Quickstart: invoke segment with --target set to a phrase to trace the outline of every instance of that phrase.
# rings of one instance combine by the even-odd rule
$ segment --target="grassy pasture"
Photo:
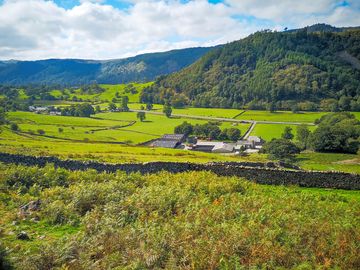
[[[274,138],[280,138],[286,126],[288,126],[292,128],[292,132],[296,138],[297,129],[297,125],[281,124],[261,124],[257,123],[250,135],[258,136],[263,138],[264,140],[269,141]],[[309,126],[309,129],[312,131],[317,127],[315,126]]]
[[[28,112],[11,112],[9,115],[9,120],[18,124],[20,131],[27,135],[34,133],[33,137],[39,137],[38,129],[45,131],[44,136],[50,136],[56,139],[73,140],[88,140],[94,142],[121,142],[129,144],[138,144],[160,137],[166,133],[173,133],[176,126],[181,124],[185,120],[193,124],[203,124],[208,122],[204,120],[173,118],[168,118],[162,115],[156,115],[146,114],[146,121],[142,122],[138,121],[135,113],[131,112],[101,113],[92,118],[86,118],[62,116],[41,115]],[[249,127],[249,124],[243,124],[221,123],[220,129],[235,127],[241,130],[243,135]],[[63,132],[58,132],[60,127]]]
[[[136,124],[130,127],[126,128],[126,130],[130,130],[140,132],[148,133],[157,135],[161,135],[167,133],[173,133],[175,127],[186,121],[192,124],[203,124],[209,121],[204,120],[191,119],[175,118],[177,117],[168,118],[162,115],[146,114],[146,121],[142,122],[142,123],[138,121]],[[96,116],[104,119],[119,120],[136,120],[136,113],[103,113]],[[233,127],[239,128],[243,135],[249,127],[249,124],[240,124],[233,126],[232,123],[227,122],[223,122],[220,126],[221,129]]]
[[[143,88],[148,86],[152,84],[151,82],[149,83],[132,83],[133,87],[134,86],[137,91],[137,93],[133,94],[125,92],[125,87],[129,84],[116,84],[118,85],[103,84],[99,85],[106,90],[105,91],[101,93],[97,94],[85,94],[81,93],[79,89],[75,90],[73,94],[69,90],[65,90],[65,92],[72,98],[75,96],[79,99],[94,101],[105,101],[110,102],[115,96],[117,91],[121,97],[125,95],[129,97],[129,102],[138,102],[139,100],[139,96]],[[58,90],[54,90],[49,93],[56,97],[60,97],[62,94],[62,92]]]
[[[267,162],[266,154],[253,154],[243,157],[214,154],[179,150],[121,145],[113,145],[102,143],[92,143],[63,141],[44,137],[32,136],[24,136],[14,133],[7,129],[4,129],[0,135],[0,151],[3,152],[33,155],[54,155],[63,158],[71,158],[85,160],[96,160],[105,162],[120,163],[163,161],[194,162],[227,161],[254,161]],[[310,152],[299,154],[297,164],[305,169],[318,170],[335,170],[347,172],[360,173],[360,155],[319,153]]]
[[[305,112],[293,113],[289,111],[280,111],[272,113],[268,111],[246,110],[229,109],[213,108],[200,108],[186,107],[188,108],[179,109],[173,108],[172,114],[179,114],[195,116],[200,116],[226,118],[241,120],[265,121],[278,122],[287,122],[310,123],[314,123],[314,121],[324,115],[330,112]],[[140,109],[143,105],[145,108],[145,104],[137,103],[128,104],[130,109]],[[162,112],[163,105],[158,104],[154,104],[153,111]],[[360,119],[360,112],[350,112],[355,115],[357,119]],[[105,109],[108,104],[103,104]]]
[[[113,121],[115,120],[100,119],[81,117],[61,116],[57,116],[41,114],[37,114],[29,112],[24,112],[19,111],[13,112],[8,113],[8,117],[10,121],[14,121],[20,123],[46,124],[51,125],[67,126],[88,127],[86,126],[95,127],[102,127],[113,126],[127,123],[124,121],[119,120]]]
[[[174,127],[185,121],[195,124],[203,124],[208,120],[168,118],[162,115],[156,115],[146,114],[146,122],[139,122],[135,113],[104,113],[98,114],[93,118],[84,118],[42,115],[26,112],[8,112],[10,121],[16,122],[24,133],[17,134],[10,131],[8,126],[0,135],[0,151],[16,153],[23,153],[41,155],[56,155],[67,158],[92,159],[110,162],[134,162],[157,161],[184,161],[197,162],[220,161],[239,161],[243,160],[266,161],[266,155],[257,154],[246,157],[235,157],[178,150],[130,146],[108,143],[125,143],[133,145],[138,144],[158,137],[165,133],[173,133]],[[305,169],[324,170],[335,170],[359,173],[359,155],[337,154],[325,154],[308,152],[299,155],[298,164]],[[293,134],[296,135],[296,126],[284,124],[257,124],[251,135],[260,136],[267,140],[280,137],[285,127],[289,126],[293,128]],[[243,135],[248,128],[249,124],[239,124],[235,127],[240,129]],[[207,115],[208,109],[191,110],[195,113]],[[220,125],[221,129],[232,127],[233,123],[225,122]],[[51,136],[56,138],[47,138],[36,133],[38,129],[44,130],[46,136]],[[132,125],[115,129],[114,127],[130,124],[128,122],[136,122]],[[28,134],[29,129],[35,134]],[[63,132],[59,132],[59,128],[63,128]],[[84,142],[86,138],[90,142]],[[358,112],[356,117],[360,116]],[[99,131],[96,129],[105,129]]]
[[[96,160],[105,162],[120,163],[142,162],[161,161],[196,162],[223,161],[267,161],[265,155],[258,154],[245,157],[238,157],[180,150],[122,145],[117,144],[113,145],[102,143],[97,143],[73,142],[53,139],[44,137],[34,136],[25,136],[14,133],[7,129],[3,129],[0,139],[0,152],[24,154],[42,156],[52,155],[64,158],[71,158],[85,160]]]
[[[189,107],[180,109],[173,108],[172,114],[178,114],[194,116],[202,116],[220,118],[233,118],[239,114],[243,112],[243,110],[231,109],[206,108],[198,108]],[[129,108],[132,109],[140,109],[141,105],[145,107],[145,104],[137,103],[133,103],[135,104],[129,104]],[[153,110],[156,111],[162,112],[163,105],[155,104],[154,103]]]
[[[360,174],[360,154],[354,155],[349,154],[329,153],[304,152],[303,152],[297,158],[297,162],[303,169],[314,170],[325,170],[342,171],[356,173]]]
[[[229,118],[233,118],[239,114],[243,112],[243,110],[229,109],[220,109],[200,108],[185,108],[183,109],[173,109],[173,113],[175,114],[194,115],[205,116],[212,117]]]
[[[315,120],[320,118],[323,115],[328,114],[325,112],[306,112],[294,113],[287,111],[281,111],[270,113],[272,112],[267,111],[263,111],[249,110],[237,117],[236,119],[243,120],[265,121],[284,122],[295,122],[314,123]]]

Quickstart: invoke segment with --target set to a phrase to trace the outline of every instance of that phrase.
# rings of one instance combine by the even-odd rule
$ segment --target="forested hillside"
[[[186,49],[176,50],[160,53],[150,53],[124,59],[103,61],[72,59],[54,59],[35,61],[8,61],[0,62],[0,83],[13,85],[38,84],[54,85],[57,84],[71,86],[76,85],[87,84],[96,81],[100,83],[116,84],[136,81],[140,82],[154,80],[157,76],[171,73],[179,70],[193,63],[212,48],[190,48]]]
[[[164,102],[169,99],[176,104],[187,104],[203,107],[225,107],[258,109],[329,110],[360,110],[360,71],[358,67],[360,63],[360,30],[356,28],[330,32],[331,27],[321,32],[314,30],[322,28],[320,24],[315,27],[311,27],[294,31],[276,32],[266,31],[258,32],[242,40],[236,41],[212,50],[192,65],[176,73],[158,79],[153,86],[146,89],[141,97],[144,102]]]

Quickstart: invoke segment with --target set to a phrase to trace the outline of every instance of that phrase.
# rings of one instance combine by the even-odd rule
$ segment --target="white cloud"
[[[102,0],[80,0],[78,5],[70,9],[61,8],[52,1],[46,0],[7,0],[0,7],[0,59],[78,58],[107,59],[128,56],[143,52],[161,51],[192,46],[206,46],[219,44],[238,39],[260,29],[269,27],[260,23],[256,18],[268,20],[272,28],[280,29],[291,24],[295,26],[301,26],[317,22],[326,22],[337,25],[360,25],[359,17],[359,11],[351,6],[345,6],[335,7],[338,1],[332,0],[323,0],[313,1],[305,0],[295,2],[289,0],[279,1],[241,0],[227,0],[226,4],[211,5],[205,0],[195,0],[183,3],[179,0],[126,0],[134,4],[128,10],[121,10],[107,4]],[[256,17],[253,20],[234,18],[234,15],[243,15]]]
[[[33,0],[24,1],[8,0],[0,8],[0,31],[5,33],[4,28],[11,30],[12,34],[6,42],[0,38],[0,59],[10,59],[67,58],[118,58],[127,55],[133,55],[139,52],[160,51],[177,48],[222,42],[240,38],[254,30],[243,25],[230,17],[231,13],[228,7],[224,5],[209,5],[206,0],[192,1],[184,5],[177,1],[138,1],[133,7],[126,11],[120,10],[108,5],[84,1],[79,5],[67,10],[60,7],[51,1]]]
[[[79,0],[80,3],[88,3],[86,2],[95,3],[103,3],[106,1],[104,0]]]
[[[224,0],[231,7],[235,13],[249,15],[261,19],[270,20],[276,23],[287,25],[293,25],[297,27],[300,27],[315,23],[326,23],[333,24],[337,26],[351,26],[360,25],[360,0],[351,0],[346,2],[342,0],[302,0],[298,1],[290,0],[266,0]]]

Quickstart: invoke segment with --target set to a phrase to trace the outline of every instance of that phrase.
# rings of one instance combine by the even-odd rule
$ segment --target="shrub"
[[[72,205],[60,200],[57,200],[52,202],[45,205],[45,209],[42,212],[47,221],[51,224],[56,225],[61,225],[66,224],[77,225],[79,221],[78,217],[75,213],[75,211]]]
[[[296,154],[300,153],[300,149],[293,143],[290,141],[286,139],[274,139],[269,142],[265,144],[262,150],[264,152],[269,154],[269,158],[271,159],[286,160],[293,160]]]
[[[292,128],[287,126],[286,126],[284,130],[284,131],[281,136],[284,139],[291,140],[295,137],[294,136],[292,133]]]
[[[19,129],[18,125],[15,123],[11,123],[10,128],[12,131],[18,131]]]

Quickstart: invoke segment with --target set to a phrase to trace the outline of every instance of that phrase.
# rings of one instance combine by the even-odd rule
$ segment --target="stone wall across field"
[[[119,170],[127,172],[125,173],[139,172],[143,174],[156,173],[162,171],[167,171],[173,173],[177,173],[191,171],[210,171],[220,176],[231,176],[242,177],[251,181],[262,184],[279,185],[297,185],[303,187],[334,188],[352,190],[360,190],[360,175],[347,173],[337,172],[299,171],[276,168],[276,163],[254,163],[250,162],[208,163],[204,164],[190,163],[164,162],[136,163],[126,164],[115,164],[103,163],[92,161],[66,160],[62,160],[56,157],[40,157],[0,153],[0,162],[18,164],[29,166],[38,166],[42,167],[51,162],[55,167],[59,167],[71,170],[82,170],[93,169],[98,171],[113,172]]]

